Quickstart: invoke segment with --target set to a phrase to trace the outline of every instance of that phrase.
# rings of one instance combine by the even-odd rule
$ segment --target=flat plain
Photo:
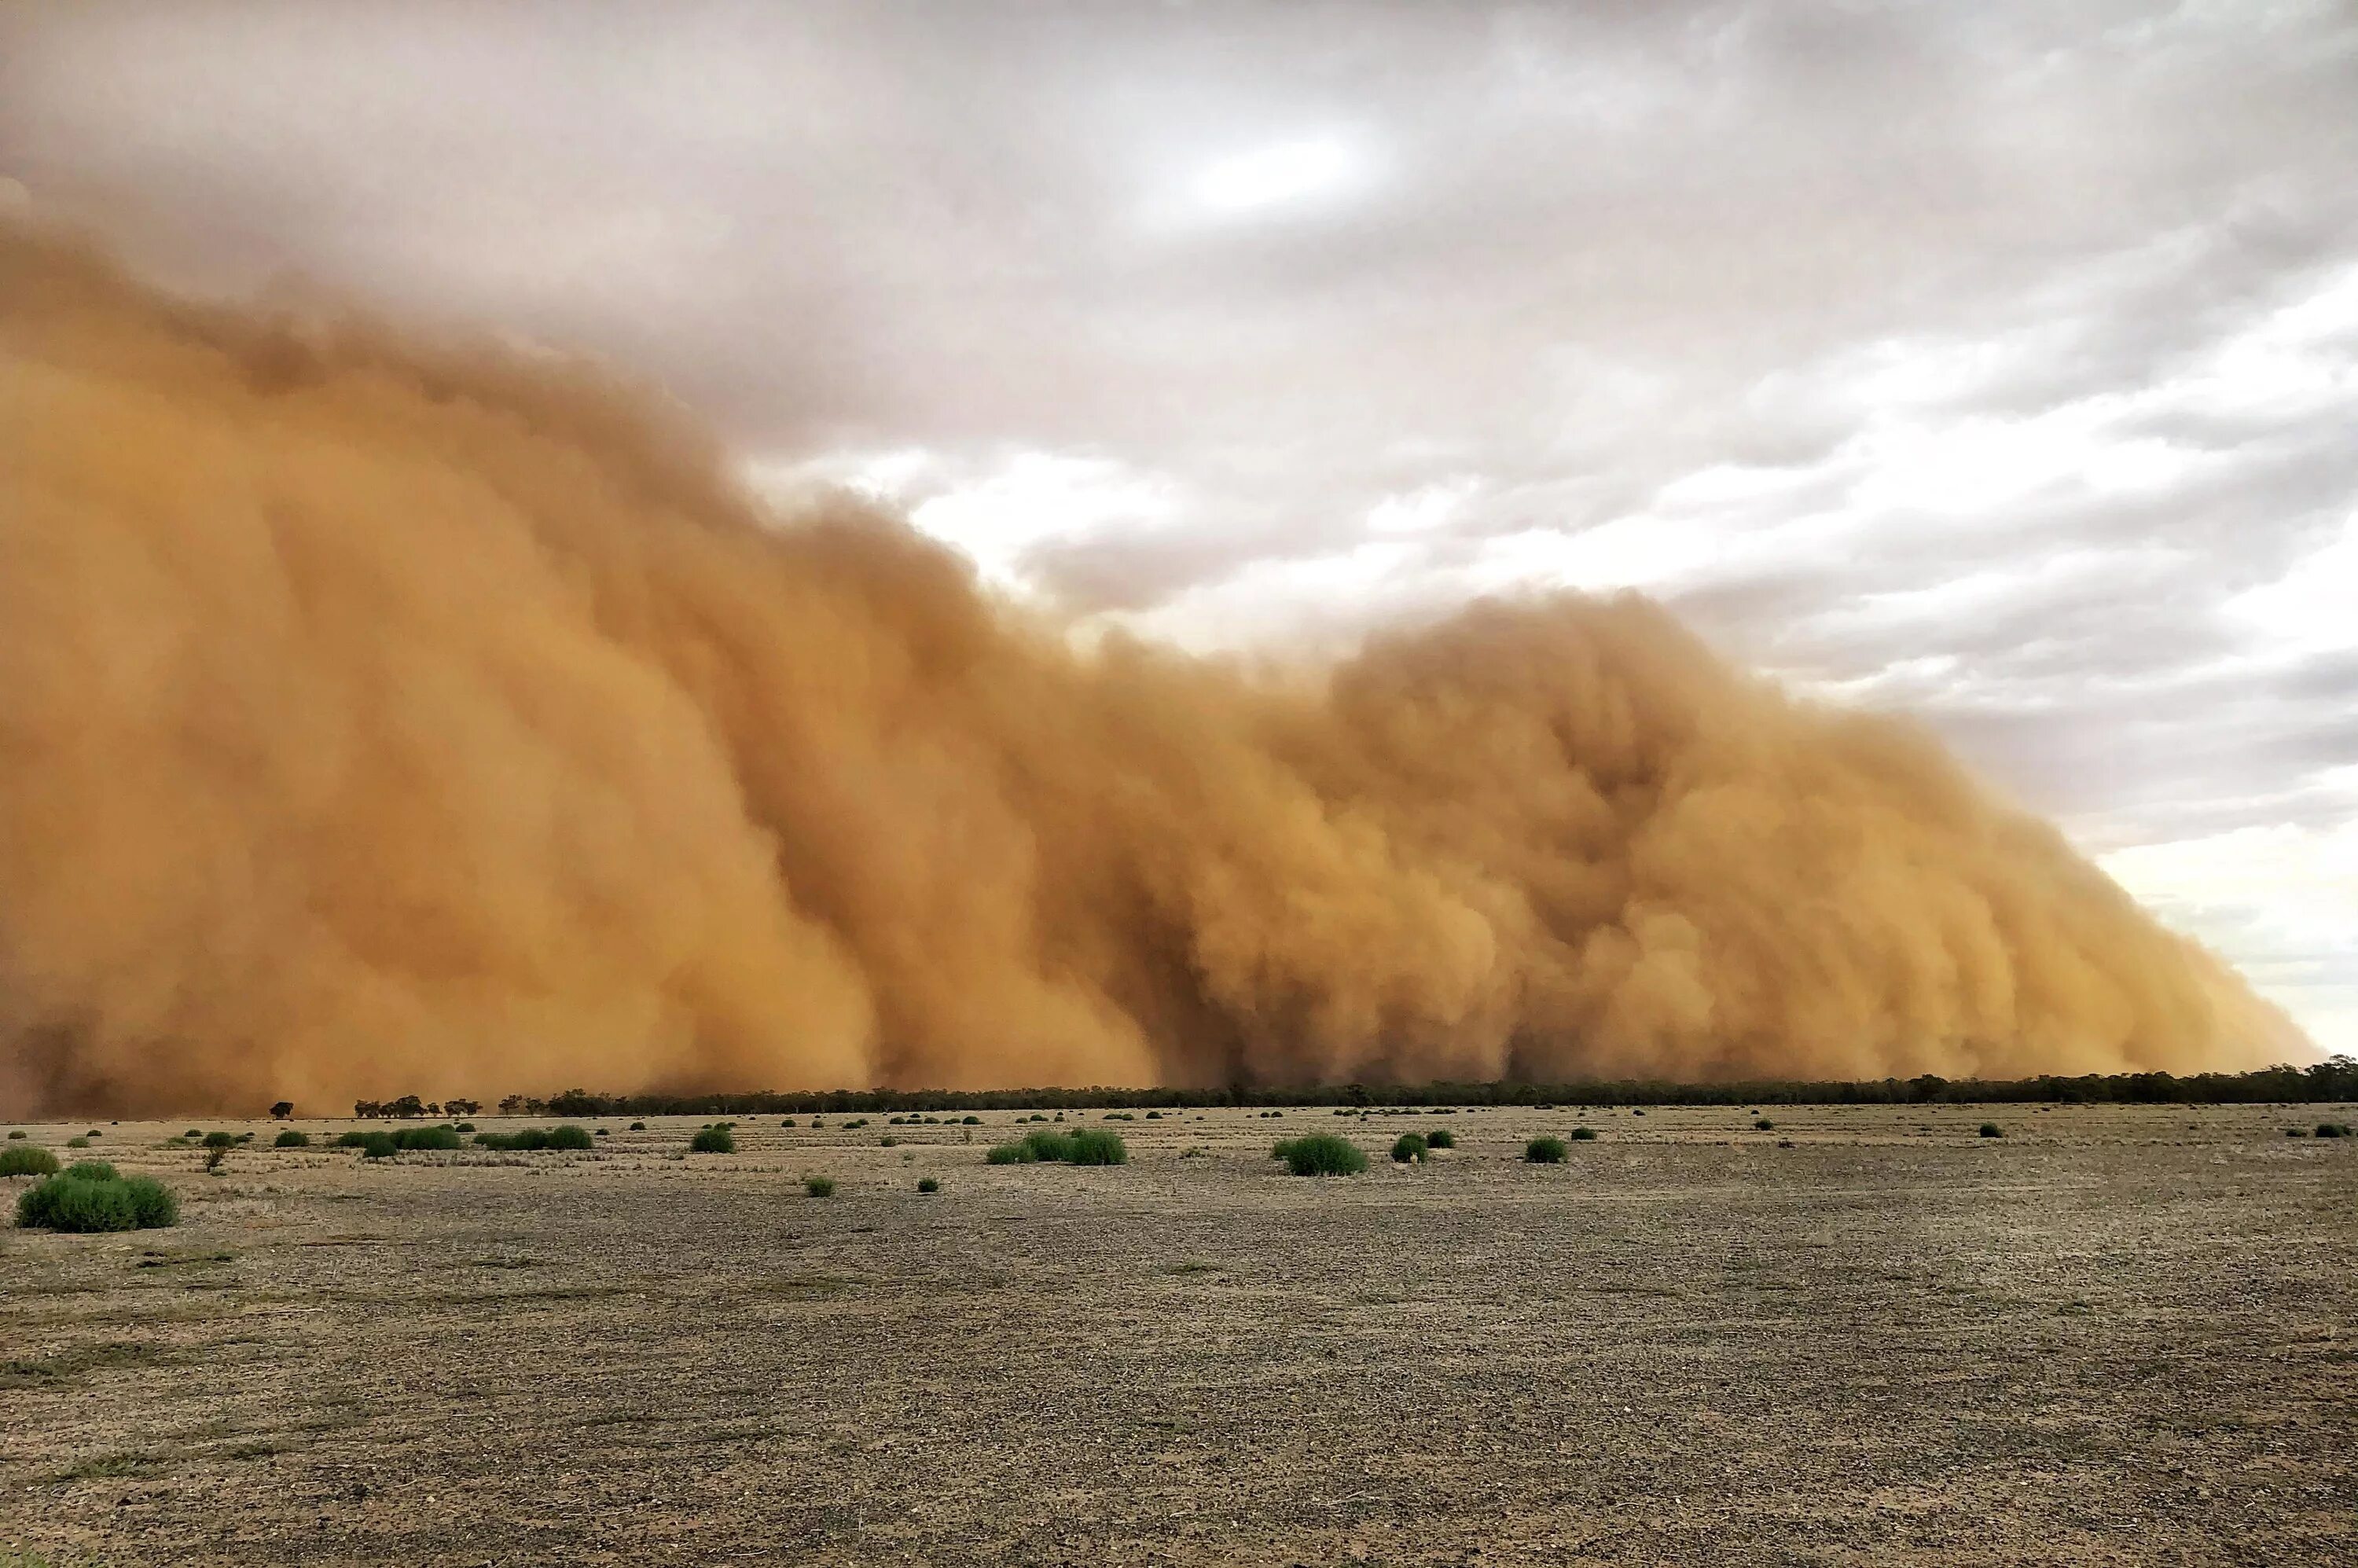
[[[1113,1123],[1132,1152],[1124,1167],[985,1164],[1017,1118],[990,1111],[980,1127],[738,1117],[735,1155],[687,1154],[698,1119],[607,1119],[591,1153],[413,1153],[364,1164],[352,1151],[271,1149],[272,1123],[99,1124],[91,1155],[167,1179],[184,1204],[178,1228],[97,1237],[6,1231],[0,1274],[0,1544],[105,1563],[2255,1563],[2358,1561],[2358,1141],[2285,1136],[2349,1112],[2323,1107],[1758,1107],[1387,1115],[1190,1109]],[[1273,1140],[1314,1131],[1348,1135],[1372,1156],[1361,1177],[1295,1179],[1267,1156]],[[257,1132],[208,1175],[200,1150],[158,1145],[190,1126]],[[1459,1147],[1407,1167],[1384,1157],[1399,1132],[1449,1129]],[[1525,1140],[1595,1127],[1560,1166],[1523,1163]],[[26,1129],[55,1151],[91,1124]],[[352,1123],[294,1122],[322,1140]]]

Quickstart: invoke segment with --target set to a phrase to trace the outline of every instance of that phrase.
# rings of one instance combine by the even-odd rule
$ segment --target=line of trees
[[[605,1095],[573,1088],[543,1099],[514,1094],[498,1102],[503,1115],[567,1117],[784,1115],[1141,1108],[1420,1106],[1585,1106],[2000,1103],[2308,1103],[2358,1101],[2358,1059],[2339,1055],[2308,1067],[2281,1065],[2236,1075],[2147,1073],[1954,1081],[1932,1075],[1865,1081],[1757,1080],[1717,1084],[1646,1079],[1325,1086],[1234,1085],[1222,1088],[1036,1088],[990,1090],[850,1090],[666,1095]],[[449,1100],[438,1107],[406,1097],[388,1103],[362,1102],[354,1109],[361,1116],[472,1115],[480,1108],[473,1101]]]

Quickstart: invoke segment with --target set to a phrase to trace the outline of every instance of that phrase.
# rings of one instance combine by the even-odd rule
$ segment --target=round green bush
[[[2315,1129],[2314,1134],[2317,1138],[2325,1139],[2347,1138],[2352,1136],[2352,1129],[2349,1125],[2329,1121],[2319,1123]]]
[[[66,1146],[70,1149],[85,1149],[91,1147],[91,1140],[86,1136],[77,1135],[68,1140]]]
[[[472,1133],[477,1130],[476,1126],[471,1120],[461,1120],[456,1124],[454,1130],[460,1133]]]
[[[2003,1130],[1996,1123],[1985,1122],[1978,1128],[1978,1136],[1986,1139],[1996,1139],[2003,1136]]]
[[[897,1146],[900,1141],[896,1136],[887,1134],[881,1137],[879,1141],[880,1146],[889,1148]]]
[[[181,1135],[186,1139],[193,1141],[200,1140],[203,1136],[200,1130],[194,1128],[189,1128]]]
[[[1390,1158],[1394,1162],[1402,1163],[1420,1162],[1424,1160],[1429,1146],[1427,1139],[1423,1135],[1412,1132],[1401,1134],[1390,1150]]]
[[[226,1149],[235,1146],[238,1141],[234,1135],[225,1130],[215,1130],[203,1135],[200,1146],[210,1149]]]
[[[1765,1117],[1760,1117],[1756,1119],[1753,1124],[1756,1130],[1773,1130],[1776,1124],[1771,1119]]]
[[[1454,1133],[1446,1129],[1438,1129],[1425,1136],[1429,1149],[1455,1149],[1456,1141]]]
[[[362,1135],[359,1146],[364,1160],[380,1160],[393,1157],[398,1151],[400,1146],[393,1135],[383,1131],[372,1131]]]
[[[19,1196],[16,1217],[18,1226],[84,1233],[165,1227],[178,1223],[177,1203],[169,1192],[149,1177],[122,1178],[104,1162],[84,1162],[51,1176]]]
[[[1584,1124],[1574,1127],[1570,1134],[1572,1140],[1577,1141],[1595,1141],[1599,1135],[1594,1127]]]
[[[552,1150],[579,1152],[594,1148],[594,1140],[589,1132],[578,1125],[564,1124],[548,1130],[546,1147]]]
[[[1071,1134],[1063,1158],[1067,1162],[1078,1165],[1122,1165],[1128,1162],[1127,1146],[1120,1135],[1106,1129],[1082,1129]]]
[[[804,1178],[804,1187],[808,1196],[815,1198],[830,1198],[835,1195],[836,1184],[832,1178],[821,1175],[813,1175]]]
[[[921,1194],[932,1194],[939,1192],[940,1184],[936,1179],[932,1177],[920,1178],[916,1184],[916,1191]]]
[[[646,1130],[646,1123],[643,1120],[634,1120],[630,1125],[628,1130],[633,1131],[642,1131]],[[785,1125],[792,1125],[790,1121]]]
[[[27,1135],[23,1130],[11,1130],[6,1136],[9,1141],[18,1141],[26,1139]]]
[[[298,1130],[287,1130],[279,1133],[274,1141],[274,1148],[291,1148],[308,1147],[312,1141],[308,1133]]]
[[[1560,1163],[1566,1158],[1567,1148],[1563,1140],[1550,1135],[1531,1139],[1527,1144],[1524,1155],[1525,1162],[1535,1163]]]
[[[692,1152],[728,1154],[736,1152],[733,1137],[730,1131],[717,1126],[701,1129],[692,1138],[690,1147]]]
[[[55,1156],[44,1148],[33,1145],[0,1149],[0,1177],[32,1175],[44,1176],[57,1173],[59,1167]]]
[[[1286,1162],[1293,1174],[1299,1176],[1350,1175],[1367,1170],[1367,1155],[1354,1143],[1333,1134],[1313,1134],[1277,1144],[1273,1155]]]
[[[1044,1162],[1060,1162],[1068,1158],[1070,1152],[1070,1139],[1064,1133],[1051,1130],[1041,1130],[1027,1135],[1024,1142],[1032,1150],[1033,1159]]]

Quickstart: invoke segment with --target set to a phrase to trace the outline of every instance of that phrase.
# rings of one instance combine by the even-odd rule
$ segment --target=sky
[[[840,482],[895,503],[1010,597],[1094,633],[1116,626],[1201,650],[1331,654],[1373,624],[1533,589],[1644,589],[1730,654],[1827,699],[1917,715],[2003,790],[2050,816],[2164,919],[2216,946],[2331,1051],[2358,1051],[2358,15],[2349,4],[1595,5],[1003,4],[63,5],[0,2],[0,207],[98,232],[147,274],[204,294],[354,297],[416,320],[596,354],[652,379],[717,424],[755,484],[780,496]]]

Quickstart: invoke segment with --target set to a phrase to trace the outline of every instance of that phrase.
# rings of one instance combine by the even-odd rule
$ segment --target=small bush
[[[842,1124],[844,1130],[850,1130],[861,1129],[869,1124],[869,1119],[863,1117],[849,1120]]]
[[[287,1130],[279,1133],[274,1141],[274,1148],[289,1148],[308,1147],[312,1141],[308,1133],[298,1130]]]
[[[552,1150],[579,1152],[590,1150],[594,1145],[591,1135],[579,1125],[564,1124],[551,1130],[547,1136],[547,1147]],[[720,1130],[725,1133],[734,1124],[722,1124]]]
[[[1126,1143],[1120,1134],[1105,1129],[1083,1129],[1071,1133],[1064,1158],[1068,1162],[1078,1165],[1122,1165],[1128,1162]]]
[[[961,1119],[962,1125],[974,1126],[982,1124],[982,1119],[978,1115],[969,1114]]]
[[[20,1141],[26,1139],[27,1135],[23,1130],[11,1130],[6,1136],[9,1141]]]
[[[391,1135],[397,1150],[453,1151],[462,1147],[462,1141],[453,1127],[444,1126],[403,1129]]]
[[[381,1131],[372,1131],[362,1135],[360,1144],[362,1159],[371,1161],[390,1158],[398,1152],[400,1146],[394,1135]]]
[[[1566,1156],[1567,1149],[1563,1140],[1550,1135],[1531,1139],[1527,1144],[1524,1155],[1525,1162],[1541,1163],[1561,1163]]]
[[[628,1130],[642,1131],[646,1130],[646,1123],[643,1120],[635,1120],[630,1124]],[[786,1125],[792,1125],[791,1120]]]
[[[2328,1121],[2318,1124],[2314,1130],[2314,1136],[2320,1139],[2350,1138],[2353,1132],[2349,1125]]]
[[[1424,1160],[1429,1146],[1427,1139],[1422,1135],[1412,1132],[1401,1135],[1391,1148],[1390,1158],[1395,1162],[1402,1163],[1420,1162]]]
[[[994,1165],[1037,1162],[1039,1155],[1026,1140],[991,1146],[986,1152],[986,1162]]]
[[[730,1154],[735,1152],[733,1133],[716,1125],[700,1130],[692,1138],[690,1147],[691,1152]]]
[[[2003,1137],[2003,1130],[1997,1124],[1991,1122],[1981,1123],[1978,1129],[1978,1136],[1986,1140]]]
[[[1034,1160],[1053,1162],[1066,1160],[1070,1152],[1070,1140],[1064,1133],[1048,1130],[1040,1130],[1029,1134],[1023,1142],[1031,1149]]]
[[[70,1149],[87,1149],[92,1145],[89,1136],[78,1135],[68,1140],[66,1146]]]
[[[475,1124],[470,1120],[463,1120],[457,1123],[454,1130],[460,1133],[471,1134],[477,1130]]]
[[[1756,1130],[1767,1131],[1773,1130],[1776,1124],[1771,1119],[1765,1117],[1760,1117],[1756,1119],[1753,1124]]]
[[[916,1184],[916,1191],[921,1194],[932,1194],[939,1192],[939,1182],[934,1177],[920,1178]]]
[[[1278,1144],[1273,1155],[1286,1162],[1293,1174],[1300,1176],[1350,1175],[1367,1170],[1367,1156],[1357,1146],[1342,1138],[1329,1134],[1314,1134]]]
[[[341,1134],[333,1141],[332,1147],[341,1148],[358,1148],[364,1145],[370,1134],[360,1130],[352,1130]]]
[[[797,1126],[795,1119],[790,1117],[782,1119],[780,1126],[782,1130],[792,1130]],[[634,1129],[641,1127],[644,1124],[634,1124]]]
[[[890,1134],[880,1137],[879,1142],[881,1147],[890,1148],[897,1146],[900,1141],[898,1137]]]
[[[18,1226],[84,1233],[165,1227],[178,1223],[177,1201],[161,1184],[146,1177],[122,1178],[112,1166],[101,1162],[81,1162],[20,1195],[16,1217]]]
[[[180,1136],[191,1141],[200,1141],[204,1135],[200,1129],[189,1128]]]
[[[836,1191],[836,1183],[832,1178],[821,1175],[812,1175],[805,1178],[803,1185],[807,1195],[814,1198],[831,1198]]]
[[[1573,1141],[1595,1141],[1599,1135],[1593,1126],[1583,1124],[1571,1129],[1570,1136]]]
[[[46,1176],[57,1173],[59,1168],[58,1161],[48,1150],[38,1146],[28,1145],[0,1150],[0,1178],[28,1175]]]

